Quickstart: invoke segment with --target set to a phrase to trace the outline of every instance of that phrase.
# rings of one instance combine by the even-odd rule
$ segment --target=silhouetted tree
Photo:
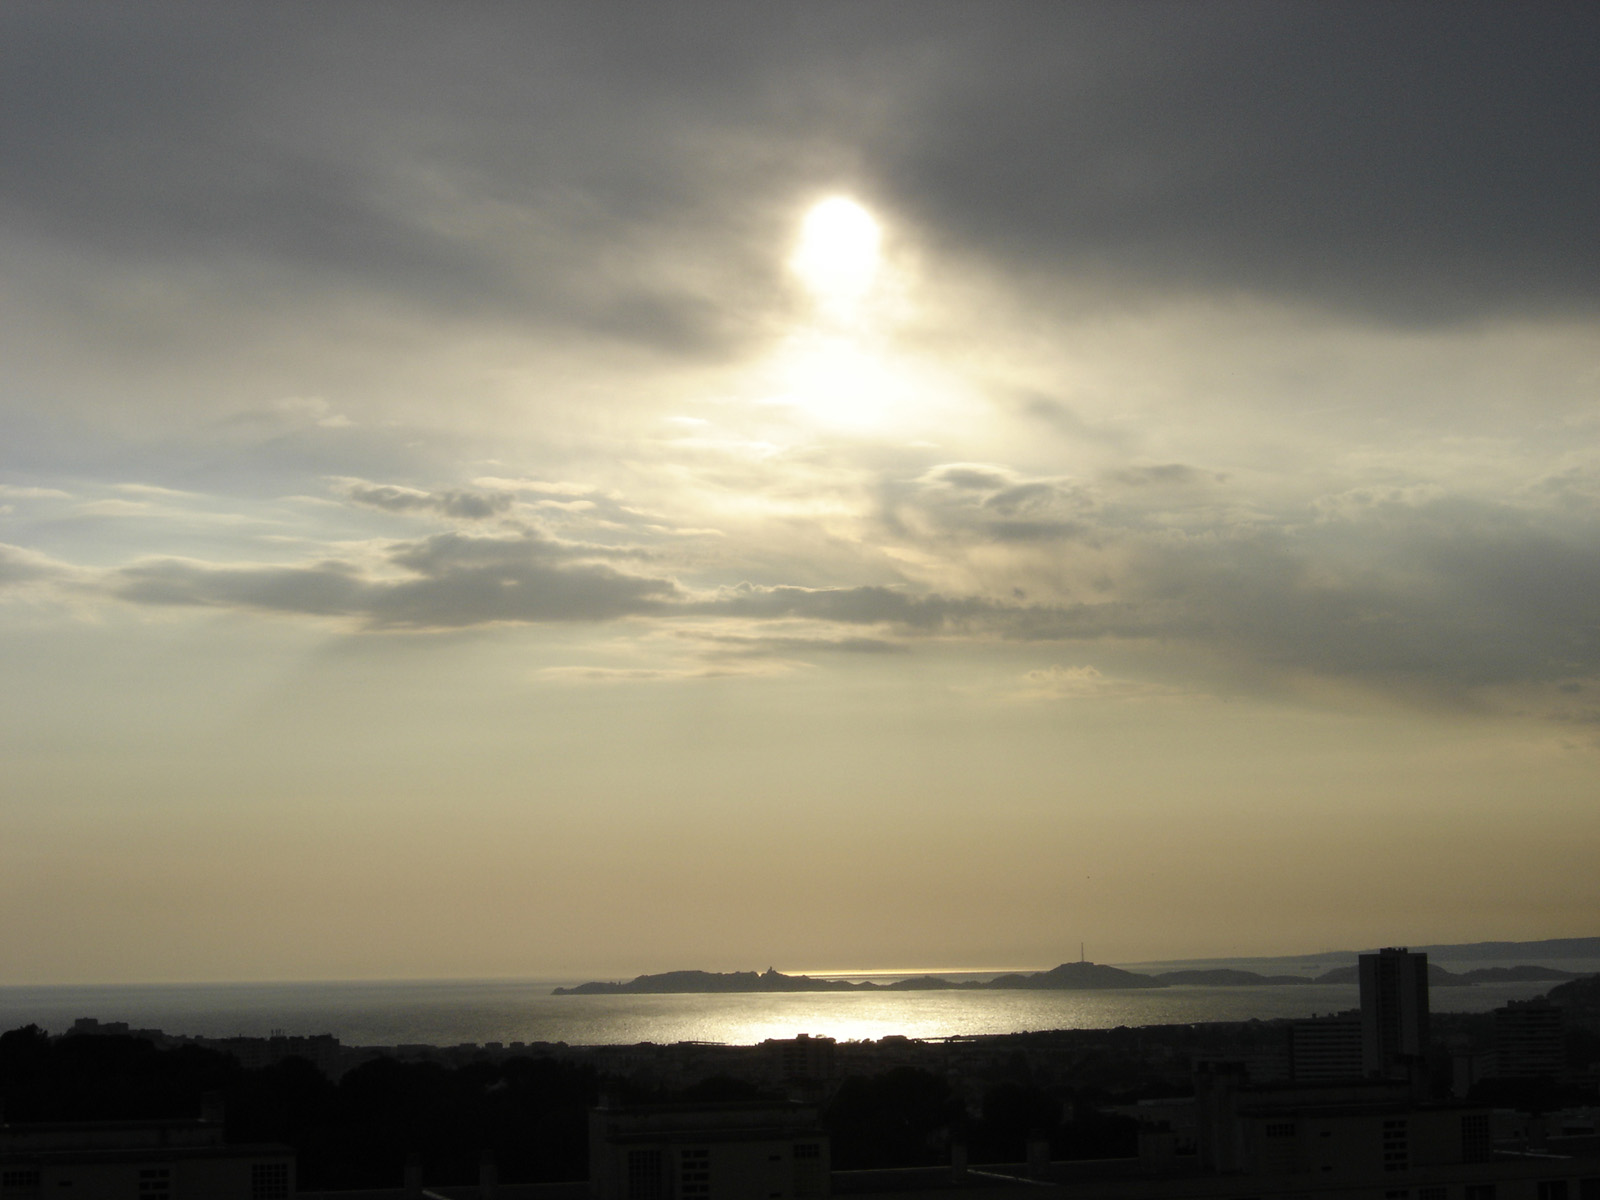
[[[1062,1105],[1058,1097],[1031,1085],[1006,1082],[989,1089],[983,1097],[981,1120],[973,1124],[968,1133],[969,1154],[973,1162],[1019,1162],[1025,1158],[1027,1143],[1033,1137],[1055,1138],[1060,1122]]]

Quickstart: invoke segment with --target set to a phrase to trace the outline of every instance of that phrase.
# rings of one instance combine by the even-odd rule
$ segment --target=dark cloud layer
[[[699,594],[671,577],[624,573],[583,548],[530,533],[491,537],[449,533],[393,544],[376,564],[333,559],[290,566],[232,566],[167,558],[109,572],[106,585],[121,599],[142,605],[219,607],[345,619],[372,630],[444,630],[504,624],[642,619],[690,620],[683,636],[700,642],[709,657],[803,657],[820,653],[903,653],[929,637],[1089,644],[1106,640],[1193,648],[1248,674],[1343,679],[1405,698],[1464,703],[1484,689],[1536,685],[1573,690],[1600,678],[1600,532],[1592,519],[1554,526],[1519,508],[1446,498],[1417,503],[1392,502],[1296,524],[1244,524],[1185,534],[1117,523],[1114,507],[1096,515],[1095,543],[1115,548],[1117,563],[1095,596],[1035,601],[876,586],[814,587],[745,585]],[[12,548],[0,548],[0,583],[50,582],[60,565]],[[1004,489],[1009,480],[964,468],[941,477]],[[960,545],[971,530],[941,531]]]
[[[745,336],[751,289],[771,282],[766,209],[819,180],[847,179],[915,220],[934,244],[1017,268],[1154,288],[1254,291],[1419,322],[1521,310],[1595,309],[1600,252],[1590,231],[1600,178],[1600,10],[1589,4],[1375,3],[1293,5],[1260,3],[680,6],[594,12],[556,6],[459,10],[395,4],[376,22],[367,8],[9,5],[4,16],[6,153],[0,160],[0,217],[12,232],[119,258],[243,270],[259,285],[338,279],[451,311],[492,311],[691,354],[719,353]],[[680,244],[720,262],[717,294],[651,261]]]
[[[71,291],[54,253],[178,290],[191,284],[196,306],[220,293],[316,314],[329,293],[391,299],[443,321],[483,317],[719,361],[763,337],[795,206],[816,187],[852,186],[941,261],[962,260],[1059,294],[1253,294],[1418,324],[1537,311],[1593,315],[1599,294],[1600,9],[1590,4],[842,4],[622,8],[386,6],[219,7],[11,4],[2,12],[0,234],[29,249],[35,283]],[[334,557],[282,567],[150,558],[111,574],[115,594],[142,604],[225,606],[343,618],[369,627],[415,629],[672,615],[875,627],[902,635],[1172,639],[1281,669],[1454,690],[1597,673],[1593,480],[1574,467],[1542,485],[1559,512],[1404,495],[1373,503],[1352,494],[1293,511],[1229,490],[1238,474],[1177,461],[1121,461],[1091,480],[982,462],[949,463],[878,482],[866,535],[922,553],[936,585],[869,588],[792,562],[745,587],[710,592],[670,551],[559,540],[514,523],[537,510],[549,530],[647,541],[676,518],[635,512],[606,492],[504,481],[431,490],[346,477],[407,478],[349,458],[355,436],[326,405],[296,419],[334,438],[345,499],[366,508],[456,522],[498,522],[496,537],[451,533],[393,544],[380,562]],[[1097,425],[1059,396],[1015,391],[1008,406],[1067,439],[1128,460],[1140,443],[1133,426]],[[63,569],[29,551],[1,551],[0,583],[46,583]],[[1024,577],[1018,563],[1064,568],[1051,599]],[[284,434],[260,455],[310,454]],[[984,555],[984,584],[957,568]],[[218,302],[243,327],[254,310]],[[719,581],[755,569],[723,561]]]
[[[141,604],[231,607],[308,615],[351,617],[372,628],[447,629],[503,623],[610,620],[655,611],[677,594],[673,582],[622,573],[602,563],[572,561],[571,552],[536,536],[471,538],[450,534],[393,546],[387,558],[407,574],[397,577],[370,572],[351,562],[329,561],[299,566],[227,566],[166,559],[134,565],[113,573],[112,590],[123,599]]]
[[[1600,253],[1585,232],[1600,188],[1600,161],[1583,149],[1600,139],[1600,9],[1580,4],[1351,3],[1335,5],[1233,4],[1055,5],[974,12],[956,70],[900,145],[886,144],[896,195],[956,242],[987,245],[1021,268],[1045,259],[1067,269],[1211,289],[1232,287],[1300,297],[1391,318],[1428,320],[1507,310],[1576,307],[1591,313],[1600,294]]]

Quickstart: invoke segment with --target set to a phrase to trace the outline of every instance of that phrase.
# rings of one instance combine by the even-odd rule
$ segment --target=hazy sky
[[[1197,4],[129,5],[6,2],[0,19],[0,982],[627,974],[667,968],[1046,967],[1086,950],[1099,962],[1600,933],[1600,8],[1592,4]]]

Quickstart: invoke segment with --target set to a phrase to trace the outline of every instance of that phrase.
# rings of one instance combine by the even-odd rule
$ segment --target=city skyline
[[[823,4],[598,10],[580,5],[194,8],[164,3],[7,5],[0,167],[0,984],[208,979],[601,978],[686,968],[1046,967],[1079,954],[1111,964],[1593,934],[1600,838],[1600,246],[1591,232],[1600,179],[1600,11],[1553,4]]]

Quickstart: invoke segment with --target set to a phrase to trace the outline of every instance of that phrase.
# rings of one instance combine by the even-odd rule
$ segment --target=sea
[[[845,1041],[877,1040],[887,1036],[932,1039],[1035,1031],[1307,1017],[1353,1009],[1360,1003],[1355,984],[1309,984],[1243,987],[1174,986],[1158,989],[1087,991],[982,990],[554,996],[551,989],[579,982],[571,979],[450,980],[34,986],[0,986],[0,1032],[32,1023],[59,1034],[84,1017],[177,1035],[209,1037],[334,1034],[344,1045],[367,1046],[561,1043],[576,1045],[701,1042],[737,1045],[807,1034]],[[1431,1008],[1437,1012],[1484,1012],[1547,992],[1552,983],[1501,983],[1431,989]],[[1580,972],[1600,969],[1600,962],[1582,963],[1549,963]],[[1174,964],[1129,964],[1134,969],[1173,969]],[[1457,972],[1479,964],[1450,964]]]

